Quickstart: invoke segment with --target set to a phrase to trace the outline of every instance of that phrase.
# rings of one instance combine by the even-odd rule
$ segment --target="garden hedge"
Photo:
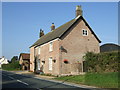
[[[86,64],[86,68],[88,72],[118,72],[120,69],[119,70],[120,63],[120,59],[119,61],[120,57],[119,54],[120,52],[112,52],[100,53],[96,53],[98,54],[91,52],[87,52],[85,56],[84,57]]]

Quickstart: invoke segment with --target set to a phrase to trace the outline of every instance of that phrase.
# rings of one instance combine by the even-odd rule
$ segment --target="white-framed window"
[[[50,57],[49,60],[49,70],[52,70],[52,57]]]
[[[40,56],[41,49],[42,48],[38,47],[38,53]]]
[[[82,31],[83,36],[87,36],[88,34],[88,30],[84,29]]]
[[[49,45],[49,51],[53,51],[53,42],[50,42]]]

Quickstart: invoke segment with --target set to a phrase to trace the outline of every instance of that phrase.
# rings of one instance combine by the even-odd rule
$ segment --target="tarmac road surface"
[[[14,90],[12,89],[17,90],[17,89],[24,90],[22,89],[27,90],[27,89],[30,90],[44,90],[48,89],[52,90],[50,89],[54,90],[52,89],[56,90],[59,89],[57,90],[61,89],[60,90],[62,89],[75,90],[73,89],[78,90],[89,90],[91,89],[80,87],[78,87],[70,85],[64,84],[64,81],[63,83],[55,82],[47,80],[42,79],[32,76],[26,75],[16,74],[12,72],[5,71],[1,71],[2,73],[2,89],[5,90],[3,89],[10,90]]]

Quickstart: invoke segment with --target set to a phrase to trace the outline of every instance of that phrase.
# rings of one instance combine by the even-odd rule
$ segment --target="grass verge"
[[[102,88],[118,88],[119,84],[118,86],[118,72],[111,72],[107,73],[88,73],[84,75],[69,76],[64,76],[55,78],[53,79],[60,80],[70,82],[78,84],[82,84],[86,85],[99,87]]]

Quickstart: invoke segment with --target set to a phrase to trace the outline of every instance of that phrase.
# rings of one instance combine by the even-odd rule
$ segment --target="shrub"
[[[7,70],[21,70],[21,65],[20,67],[19,61],[16,61],[8,64],[4,64],[2,65],[2,69]]]
[[[84,57],[85,61],[86,59],[86,67],[88,72],[118,72],[119,68],[118,67],[120,64],[120,60],[118,59],[119,57],[118,53],[119,54],[118,52],[114,52],[100,53],[96,54],[92,52],[87,52],[85,56]]]

